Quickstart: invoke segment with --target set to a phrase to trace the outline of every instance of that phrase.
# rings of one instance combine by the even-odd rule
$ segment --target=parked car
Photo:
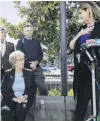
[[[61,70],[59,69],[55,69],[57,70],[53,70],[49,73],[52,75],[59,75],[60,77],[61,73]]]
[[[42,67],[43,71],[46,72],[44,71],[50,72],[50,71],[58,69],[58,67],[54,65],[50,65]]]
[[[74,64],[68,64],[67,67],[67,71],[73,71],[74,69]]]

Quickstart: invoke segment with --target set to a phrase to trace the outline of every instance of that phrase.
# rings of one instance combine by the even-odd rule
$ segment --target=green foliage
[[[37,87],[36,95],[40,95],[39,89]]]
[[[50,91],[49,89],[48,95],[51,96],[61,96],[61,91],[57,89],[51,89]],[[73,89],[70,89],[68,92],[68,96],[73,96]]]
[[[23,36],[22,32],[22,28],[23,24],[21,23],[17,24],[19,25],[14,25],[8,22],[7,21],[6,19],[2,18],[0,18],[0,22],[1,26],[5,27],[6,28],[8,33],[10,36],[11,37],[15,39],[21,38]]]
[[[19,15],[22,17],[26,18],[26,21],[30,22],[35,26],[37,27],[36,31],[33,33],[33,37],[35,37],[37,39],[41,40],[41,42],[47,46],[49,51],[48,54],[49,56],[50,54],[49,59],[51,56],[52,55],[58,55],[58,51],[57,51],[59,44],[58,46],[59,35],[58,24],[59,17],[58,10],[59,2],[53,1],[28,1],[26,5],[27,6],[20,6],[20,3],[18,2],[13,2],[15,3],[15,7],[17,7],[19,11]]]
[[[0,19],[0,23],[4,25],[7,29],[9,33],[10,36],[16,39],[17,39],[23,36],[22,32],[22,28],[23,24],[27,22],[31,22],[33,25],[37,27],[38,28],[34,31],[33,36],[34,37],[37,39],[42,40],[40,41],[48,47],[48,53],[49,59],[51,59],[59,55],[60,49],[60,2],[56,1],[26,1],[26,5],[24,6],[22,6],[20,5],[21,1],[13,1],[15,5],[15,8],[18,8],[19,14],[20,17],[25,19],[26,20],[22,23],[17,24],[19,25],[13,25],[8,22],[5,19],[1,18]],[[77,31],[80,25],[79,25],[78,21],[77,8],[77,4],[80,2],[73,1],[69,1],[66,6],[66,13],[68,21],[67,35],[66,40],[70,41],[73,37],[73,36]],[[95,2],[99,5],[100,5],[100,2]]]
[[[68,96],[74,96],[73,89],[70,89],[68,92]]]
[[[2,24],[6,27],[8,31],[10,36],[16,39],[17,39],[23,36],[22,32],[22,28],[23,24],[27,22],[31,22],[33,25],[37,27],[38,28],[34,31],[33,36],[34,37],[37,39],[42,40],[40,41],[48,47],[48,55],[49,59],[55,58],[55,56],[58,56],[60,51],[60,15],[59,17],[60,9],[60,2],[54,1],[27,1],[25,6],[20,6],[21,1],[14,1],[15,5],[15,8],[18,8],[19,12],[19,16],[25,19],[25,22],[21,23],[20,23],[17,25],[13,25],[7,22],[8,21],[4,19],[0,19],[1,22],[2,20]],[[70,7],[72,3],[70,1],[68,4],[69,8],[68,6],[69,9],[66,10],[66,12],[68,15],[69,22],[68,23],[68,38],[66,39],[70,40],[75,32],[78,26],[77,25],[77,17],[72,17],[74,11],[76,6],[72,7]]]
[[[51,96],[61,96],[61,90],[54,88],[56,89],[52,89],[48,91],[48,95]],[[68,96],[74,96],[72,87],[68,92]],[[40,95],[40,93],[38,89],[37,88],[36,95]]]
[[[48,93],[49,96],[60,96],[61,94],[60,90],[56,89],[51,89]]]

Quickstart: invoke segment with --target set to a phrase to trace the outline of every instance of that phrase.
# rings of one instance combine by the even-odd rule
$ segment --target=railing
[[[53,75],[47,74],[49,75],[45,75],[45,82],[48,90],[53,89],[57,88],[55,89],[61,89],[61,76],[59,75]],[[73,79],[73,75],[68,75],[67,82],[68,80],[68,89],[69,91],[72,87]]]

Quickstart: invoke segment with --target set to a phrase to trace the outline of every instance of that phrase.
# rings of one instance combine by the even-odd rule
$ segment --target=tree
[[[22,37],[22,25],[24,24],[20,23],[18,25],[14,25],[8,22],[7,21],[6,19],[2,18],[0,18],[0,24],[7,29],[7,31],[10,36],[11,37],[15,39],[17,39],[21,37]]]
[[[9,35],[14,38],[17,39],[23,36],[22,32],[22,28],[23,24],[24,24],[28,22],[32,23],[36,28],[34,32],[33,37],[35,37],[37,39],[42,40],[40,41],[48,47],[48,55],[50,59],[54,58],[54,57],[59,55],[60,45],[60,2],[54,1],[27,1],[25,6],[22,6],[20,5],[21,1],[14,1],[16,9],[17,7],[19,11],[19,16],[26,19],[25,20],[23,23],[21,23],[17,24],[19,25],[13,25],[7,22],[8,21],[2,18],[0,20],[3,25],[6,26],[7,30],[9,31]],[[78,16],[76,10],[77,6],[79,3],[80,2],[73,1],[69,1],[66,6],[66,12],[68,20],[68,28],[67,26],[68,33],[66,38],[68,41],[67,45],[69,42],[73,37],[77,31],[80,25],[78,21]],[[100,2],[95,2],[99,5],[100,5]]]
[[[37,27],[37,30],[35,31],[33,36],[41,40],[41,42],[47,46],[49,51],[48,50],[48,55],[51,59],[58,55],[60,50],[60,18],[59,14],[60,12],[60,2],[52,1],[36,1],[31,1],[27,2],[26,6],[20,6],[20,2],[18,1],[16,2],[15,0],[15,8],[16,6],[19,10],[19,15],[22,17],[26,18],[27,21],[32,23],[33,25]],[[67,8],[66,13],[67,15],[69,20],[68,27],[68,39],[66,36],[66,39],[70,40],[78,27],[78,20],[77,22],[78,17],[76,15],[73,17],[72,18],[73,12],[76,8],[76,3],[74,2],[75,5],[73,6],[72,7],[73,2],[69,2],[68,5],[68,10]]]
[[[13,2],[15,3],[15,7],[17,7],[19,11],[19,15],[26,18],[26,21],[30,22],[37,28],[34,33],[33,36],[34,37],[37,39],[41,40],[41,42],[47,46],[49,51],[48,52],[49,56],[53,55],[57,55],[59,53],[57,52],[59,45],[59,33],[60,35],[58,27],[59,16],[58,12],[59,6],[59,2],[53,1],[43,1],[45,2],[41,1],[42,2],[38,1],[37,2],[35,1],[28,1],[26,5],[27,6],[20,6],[20,2],[18,0],[17,2]]]

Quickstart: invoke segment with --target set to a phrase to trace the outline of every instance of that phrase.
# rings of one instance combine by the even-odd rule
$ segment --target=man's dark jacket
[[[9,62],[9,56],[14,50],[14,44],[9,42],[6,42],[6,49],[5,53],[3,57],[1,55],[1,67],[3,64],[3,71],[7,70],[8,69],[12,68],[10,63]]]
[[[30,63],[28,62],[35,61],[37,60],[39,63],[43,58],[43,52],[41,47],[40,42],[39,40],[29,40],[25,38],[23,38],[19,40],[16,47],[17,50],[21,50],[25,55],[25,68],[30,68]],[[40,64],[36,65],[39,66],[39,65]]]

